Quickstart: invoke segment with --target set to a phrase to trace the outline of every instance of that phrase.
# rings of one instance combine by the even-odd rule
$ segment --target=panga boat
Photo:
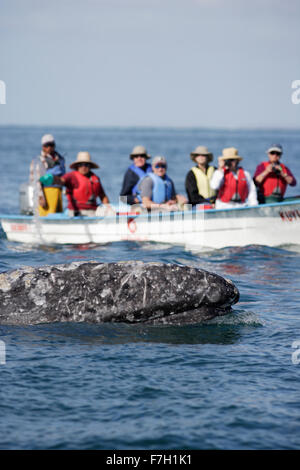
[[[170,213],[158,213],[140,214],[128,212],[117,212],[115,216],[95,217],[69,217],[64,214],[55,214],[44,217],[21,215],[0,215],[1,225],[9,241],[33,244],[83,244],[92,243],[101,244],[126,240],[139,241],[150,241],[164,243],[185,245],[187,249],[200,248],[220,248],[228,246],[242,246],[253,244],[276,246],[291,244],[300,244],[300,197],[280,203],[265,204],[257,206],[227,209],[214,209],[176,212]]]

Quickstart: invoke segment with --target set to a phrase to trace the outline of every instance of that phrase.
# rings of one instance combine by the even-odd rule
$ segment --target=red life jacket
[[[224,175],[224,181],[222,186],[219,191],[218,198],[222,201],[226,203],[232,201],[233,196],[236,194],[239,196],[240,200],[239,202],[244,202],[247,198],[249,192],[248,183],[243,169],[239,167],[238,172],[238,178],[236,179],[231,171],[225,170]]]
[[[284,195],[286,190],[287,184],[283,178],[279,175],[276,175],[276,173],[272,172],[267,175],[267,176],[263,181],[260,186],[263,194],[265,197],[270,196],[274,193],[279,194],[282,196]],[[268,160],[267,162],[263,162],[262,164],[264,167],[264,171],[266,168],[270,163]],[[287,170],[285,166],[281,163],[280,164],[283,170],[283,173],[287,173]]]
[[[68,183],[66,193],[69,203],[68,205],[69,209],[90,209],[95,210],[97,207],[96,197],[99,196],[101,187],[100,179],[96,175],[92,173],[90,177],[83,175],[77,171],[73,171],[72,174],[72,180],[71,187]]]

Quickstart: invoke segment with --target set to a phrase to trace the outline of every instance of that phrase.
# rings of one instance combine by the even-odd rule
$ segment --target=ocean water
[[[300,340],[299,320],[300,312],[300,246],[286,246],[274,248],[263,246],[232,247],[200,253],[185,251],[182,247],[150,243],[121,242],[104,245],[68,246],[28,246],[7,241],[2,231],[0,237],[0,272],[26,265],[35,266],[89,260],[104,262],[127,260],[156,261],[181,264],[207,269],[232,280],[240,290],[241,298],[230,315],[199,325],[175,327],[171,326],[56,324],[29,326],[0,326],[0,339],[5,345],[5,363],[0,363],[0,449],[284,449],[295,449],[300,447],[300,413],[299,390],[300,366],[293,343]],[[30,159],[39,153],[39,142],[43,133],[53,132],[69,166],[79,150],[89,150],[101,167],[99,173],[106,191],[112,201],[117,201],[124,171],[129,163],[128,155],[134,145],[144,144],[151,155],[164,154],[169,162],[169,174],[174,180],[178,192],[184,193],[184,177],[191,164],[188,153],[198,145],[207,145],[218,157],[223,147],[236,146],[244,158],[243,166],[253,173],[257,164],[265,158],[265,150],[273,141],[282,143],[285,150],[284,161],[299,179],[300,175],[300,135],[295,131],[262,130],[238,131],[183,129],[101,129],[2,127],[0,131],[0,156],[3,166],[0,175],[0,213],[18,213],[18,186],[27,179]],[[299,187],[289,189],[288,195],[300,194]]]

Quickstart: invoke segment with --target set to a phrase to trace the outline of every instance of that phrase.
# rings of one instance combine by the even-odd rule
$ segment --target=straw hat
[[[83,163],[89,163],[91,168],[95,169],[100,167],[97,164],[91,161],[91,157],[89,153],[90,152],[82,151],[77,154],[77,158],[70,166],[70,168],[75,169],[76,169],[78,164]]]
[[[244,158],[238,155],[238,151],[236,148],[232,147],[230,148],[226,148],[222,150],[222,156],[219,157],[220,160],[227,160],[234,159],[241,160]]]
[[[207,162],[211,162],[213,159],[213,155],[212,153],[208,151],[207,147],[203,146],[199,146],[195,148],[195,149],[190,155],[191,159],[194,161],[195,161],[195,157],[200,155],[207,156]]]
[[[139,145],[134,147],[131,154],[130,155],[130,159],[132,159],[137,155],[145,155],[146,160],[147,159],[151,158],[151,156],[147,154],[147,151],[145,147]]]

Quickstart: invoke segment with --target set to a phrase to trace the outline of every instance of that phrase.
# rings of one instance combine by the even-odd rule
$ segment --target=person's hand
[[[225,162],[220,156],[218,159],[218,168],[221,170],[225,169]]]
[[[273,164],[269,164],[265,169],[265,171],[267,174],[272,172],[273,170]]]
[[[177,202],[180,206],[184,206],[183,205],[188,203],[188,199],[183,195],[179,194],[177,194],[176,198]]]
[[[95,216],[100,216],[102,217],[107,216],[111,216],[115,215],[115,210],[109,205],[111,204],[103,204],[99,206],[98,206],[95,212]]]
[[[168,200],[165,204],[169,205],[173,205],[176,204],[176,200]]]
[[[285,179],[286,183],[290,185],[293,182],[293,178],[286,173],[282,174],[284,173],[281,173],[281,176]]]
[[[47,209],[47,203],[45,197],[41,195],[40,197],[39,195],[39,204],[43,209]]]
[[[160,204],[159,207],[160,208],[167,211],[178,211],[178,207],[175,201],[168,201],[168,202]]]

